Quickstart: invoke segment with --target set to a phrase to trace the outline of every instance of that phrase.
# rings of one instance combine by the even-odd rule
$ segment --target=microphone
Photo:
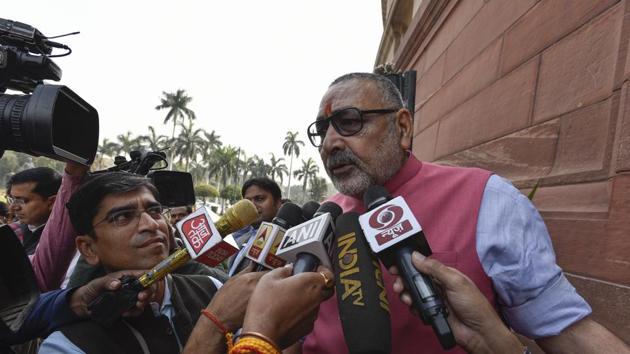
[[[286,262],[275,254],[281,241],[287,229],[299,224],[303,221],[303,210],[296,204],[289,202],[282,205],[271,222],[262,222],[248,251],[245,257],[259,264],[255,271],[261,271],[265,269],[273,269],[283,266]]]
[[[305,222],[311,219],[312,219],[320,206],[320,204],[314,201],[307,201],[302,207],[302,214]]]
[[[294,263],[293,274],[298,274],[304,272],[314,271],[321,263],[332,270],[330,259],[332,255],[332,243],[334,236],[334,223],[337,217],[342,213],[342,209],[334,202],[325,202],[316,211],[313,218],[299,225],[293,227],[286,232],[278,250],[277,255],[286,261]]]
[[[455,346],[455,340],[451,329],[447,321],[448,311],[443,301],[437,292],[431,278],[419,272],[412,264],[411,257],[413,251],[417,250],[427,257],[432,253],[419,223],[404,199],[400,196],[392,199],[386,189],[381,186],[374,185],[369,187],[363,197],[365,207],[370,211],[359,217],[360,224],[371,249],[387,267],[395,264],[398,268],[402,279],[411,296],[414,307],[418,310],[424,323],[432,327],[440,343],[444,349],[449,349]]]
[[[189,225],[190,229],[183,227],[182,237],[187,247],[178,250],[160,262],[151,270],[138,278],[127,276],[121,278],[121,288],[116,291],[107,291],[100,295],[88,305],[92,318],[108,328],[126,311],[133,308],[137,300],[137,294],[145,288],[151,285],[188,261],[200,257],[214,245],[221,242],[223,237],[252,223],[258,218],[258,212],[253,203],[248,200],[241,200],[231,207],[225,213],[216,223],[212,223],[209,215],[205,212],[205,208],[201,208],[179,222],[177,225],[181,232],[182,226]]]
[[[389,354],[391,350],[391,334],[390,311],[380,265],[376,257],[371,251],[364,236],[359,223],[359,213],[349,212],[338,217],[335,226],[335,237],[333,257],[335,263],[334,272],[336,281],[336,294],[339,306],[339,313],[346,344],[350,354]]]

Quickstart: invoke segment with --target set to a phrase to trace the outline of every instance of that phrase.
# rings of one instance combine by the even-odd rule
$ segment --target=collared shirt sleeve
[[[61,332],[57,331],[58,332],[54,332],[43,341],[38,352],[40,354],[86,354],[72,342]]]
[[[63,281],[67,270],[72,260],[76,250],[75,242],[76,232],[72,226],[66,205],[71,196],[79,187],[83,176],[72,176],[64,172],[62,179],[61,185],[56,197],[51,214],[42,233],[39,243],[31,260],[33,268],[40,290],[44,292],[58,289]]]
[[[501,177],[492,175],[485,188],[478,217],[476,247],[483,269],[492,280],[502,312],[508,324],[517,332],[533,339],[557,335],[569,326],[590,314],[592,309],[569,282],[556,262],[552,244],[543,219],[528,198]]]

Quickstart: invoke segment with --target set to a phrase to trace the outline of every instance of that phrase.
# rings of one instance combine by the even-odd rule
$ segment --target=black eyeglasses
[[[352,136],[360,132],[364,125],[364,115],[371,114],[383,114],[392,113],[397,111],[401,108],[380,109],[370,110],[361,110],[354,107],[350,107],[332,113],[330,117],[316,120],[316,121],[309,125],[307,132],[309,139],[313,146],[320,148],[328,130],[330,123],[338,133],[343,136]]]
[[[115,211],[108,215],[102,220],[94,224],[93,228],[104,222],[107,222],[116,226],[117,227],[123,227],[128,225],[135,221],[139,220],[142,213],[146,212],[152,219],[157,220],[162,219],[163,214],[165,210],[162,205],[152,205],[145,209],[126,209]]]

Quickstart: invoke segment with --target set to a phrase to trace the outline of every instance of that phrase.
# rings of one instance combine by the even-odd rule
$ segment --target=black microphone
[[[350,354],[387,354],[391,352],[391,334],[390,311],[386,291],[384,286],[381,268],[377,258],[371,251],[364,236],[359,223],[359,213],[349,212],[338,217],[335,224],[335,237],[333,257],[336,286],[336,294],[339,306],[339,313],[346,344]]]
[[[451,329],[447,321],[448,310],[435,287],[431,278],[419,272],[413,265],[411,259],[412,253],[415,249],[427,257],[432,253],[420,225],[402,196],[392,199],[385,187],[373,185],[369,187],[363,197],[365,207],[370,211],[360,216],[360,223],[371,249],[388,268],[395,264],[398,268],[402,279],[411,296],[414,306],[419,312],[424,323],[432,327],[440,343],[444,349],[449,349],[455,346],[455,340]]]
[[[276,256],[276,252],[286,230],[303,222],[303,210],[296,204],[289,202],[283,204],[279,209],[276,215],[271,222],[262,222],[258,229],[254,239],[246,255],[251,260],[258,264],[256,271],[262,271],[266,269],[272,269],[283,266],[286,262],[281,258]]]
[[[305,222],[313,218],[315,213],[316,213],[320,206],[321,205],[317,202],[313,201],[307,201],[302,207],[302,214]]]
[[[304,272],[315,271],[320,264],[332,269],[330,261],[332,249],[332,244],[334,236],[334,223],[337,217],[342,213],[342,209],[334,202],[324,202],[315,213],[313,219],[309,220],[286,231],[283,239],[280,244],[277,254],[288,262],[294,262],[293,274],[298,274]]]

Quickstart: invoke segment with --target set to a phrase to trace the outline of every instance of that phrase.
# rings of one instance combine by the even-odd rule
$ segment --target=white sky
[[[319,101],[327,86],[336,76],[355,71],[371,71],[382,34],[381,4],[379,0],[194,1],[190,0],[168,1],[77,1],[66,0],[4,1],[0,17],[27,23],[39,29],[44,35],[51,36],[79,30],[82,34],[56,40],[71,47],[73,52],[70,56],[54,60],[63,70],[62,84],[70,87],[99,111],[101,140],[129,131],[137,135],[148,133],[147,126],[152,125],[162,134],[170,136],[172,125],[162,125],[166,111],[156,111],[162,91],[173,92],[182,87],[194,98],[190,106],[197,114],[197,125],[209,131],[214,129],[220,136],[223,143],[242,147],[249,156],[256,154],[268,160],[271,152],[282,157],[281,146],[287,131],[299,131],[299,136],[306,144],[299,159],[313,157],[320,165],[320,174],[325,175],[317,151],[309,142],[305,132],[308,124],[315,119]],[[294,169],[302,164],[294,161]]]

